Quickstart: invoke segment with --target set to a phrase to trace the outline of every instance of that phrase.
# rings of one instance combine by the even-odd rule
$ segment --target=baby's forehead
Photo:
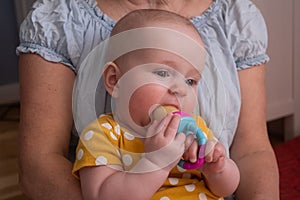
[[[196,67],[200,67],[199,71],[202,71],[205,62],[206,56],[206,52],[204,46],[203,48],[200,38],[198,41],[193,38],[189,35],[170,28],[152,27],[146,27],[129,30],[122,32],[111,37],[108,42],[107,57],[108,61],[112,61],[121,56],[133,51],[147,49],[154,49],[166,51],[180,56]]]
[[[153,32],[153,34],[156,34],[161,38],[162,42],[173,42],[178,44],[181,45],[183,41],[185,40],[181,41],[182,39],[187,37],[188,38],[192,41],[196,43],[200,46],[204,47],[202,40],[198,31],[193,25],[180,23],[159,22],[151,22],[144,27],[140,27],[141,29],[145,28],[149,28],[151,31],[151,28],[160,30],[162,30],[157,32]],[[148,38],[148,33],[147,35],[141,34],[140,37],[144,40],[148,40],[152,38]],[[163,30],[168,30],[171,32],[167,34],[165,34],[167,33]]]

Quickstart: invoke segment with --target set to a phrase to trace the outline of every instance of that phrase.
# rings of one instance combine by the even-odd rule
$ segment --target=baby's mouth
[[[168,105],[164,106],[160,105],[153,105],[149,110],[149,114],[151,121],[156,120],[156,121],[160,121],[169,113],[176,111],[178,111],[178,109],[174,106]]]

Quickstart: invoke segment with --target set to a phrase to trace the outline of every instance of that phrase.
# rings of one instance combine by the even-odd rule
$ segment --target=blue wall
[[[19,43],[18,38],[17,25],[17,21],[15,13],[14,0],[0,0],[0,23],[2,28],[0,30],[0,86],[3,85],[17,83],[18,81],[18,66],[17,68],[18,60],[15,51],[16,47]]]

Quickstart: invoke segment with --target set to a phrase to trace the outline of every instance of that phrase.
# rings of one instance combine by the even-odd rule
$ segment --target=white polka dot
[[[133,140],[135,138],[132,134],[125,132],[124,135],[127,140]]]
[[[103,123],[102,126],[110,130],[111,128],[112,130],[112,126],[108,123]]]
[[[80,160],[82,159],[84,153],[82,149],[78,149],[80,150],[77,152],[77,159]]]
[[[164,196],[165,197],[161,197],[160,200],[170,200],[168,197]]]
[[[182,178],[185,179],[190,179],[191,178],[191,174],[189,173],[183,173]]]
[[[177,170],[180,172],[185,172],[187,170],[183,168],[178,165],[177,166]]]
[[[116,126],[115,127],[115,131],[119,136],[120,134],[120,126],[118,125]]]
[[[205,194],[206,193],[200,193],[199,196],[199,200],[207,200],[207,198]]]
[[[191,192],[195,190],[195,185],[193,184],[188,184],[190,185],[185,185],[185,189],[189,192]]]
[[[97,166],[100,165],[106,165],[107,163],[107,159],[103,156],[98,156],[95,162],[95,163]]]
[[[94,133],[94,132],[90,130],[91,131],[86,132],[84,136],[84,140],[87,141],[91,139],[93,137]]]
[[[126,166],[130,166],[132,164],[133,160],[131,156],[132,155],[126,154],[122,156],[122,160],[123,162]]]
[[[175,185],[178,184],[179,181],[178,178],[168,178],[169,182],[171,185]]]
[[[110,132],[110,135],[112,139],[117,140],[117,137],[112,133],[114,132]]]

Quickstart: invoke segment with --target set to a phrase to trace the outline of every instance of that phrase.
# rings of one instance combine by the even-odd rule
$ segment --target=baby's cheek
[[[145,85],[141,87],[140,87],[133,92],[130,98],[129,103],[129,112],[132,119],[137,125],[141,126],[145,126],[149,124],[150,123],[150,119],[149,112],[153,105],[155,105],[159,104],[161,97],[160,99],[160,94],[158,90],[154,87],[150,85]],[[156,91],[155,95],[153,92],[155,92]]]
[[[146,125],[150,122],[150,118],[147,116],[147,112],[145,112],[145,102],[142,101],[136,93],[135,94],[134,92],[129,101],[129,112],[130,116],[135,123],[140,126]]]
[[[198,104],[197,98],[196,94],[194,90],[190,90],[192,91],[188,91],[187,96],[183,97],[185,98],[181,100],[181,105],[182,103],[184,110],[182,111],[189,113],[193,113],[194,109],[199,107]]]

